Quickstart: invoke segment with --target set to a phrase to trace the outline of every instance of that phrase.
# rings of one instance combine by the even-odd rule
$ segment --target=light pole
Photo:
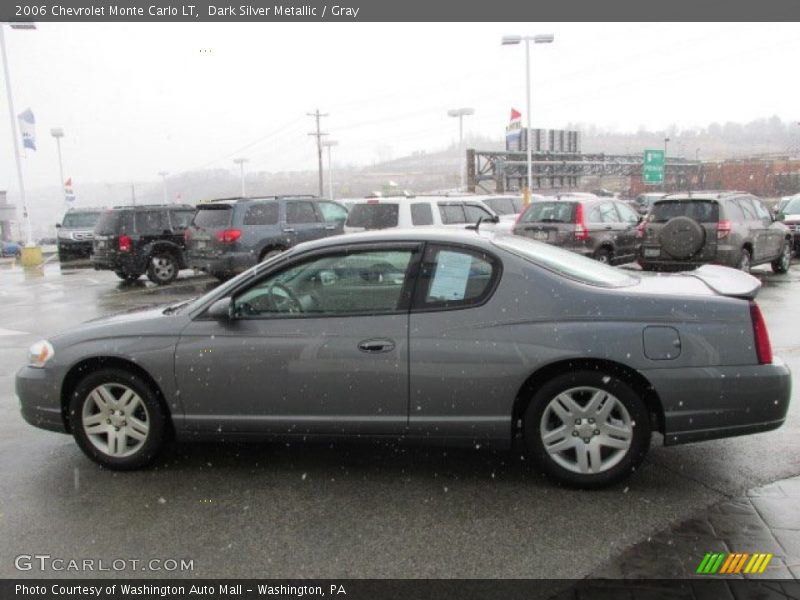
[[[531,36],[509,35],[502,37],[502,45],[516,45],[523,41],[525,42],[526,54],[526,119],[527,127],[526,136],[527,158],[527,185],[524,195],[524,204],[528,204],[532,185],[532,159],[531,134],[531,97],[530,74],[530,43],[532,40],[535,44],[552,43],[554,40],[554,34],[538,34]]]
[[[453,117],[457,117],[459,121],[459,146],[458,144],[459,156],[460,184],[460,189],[463,189],[465,185],[465,165],[463,165],[461,155],[463,152],[463,117],[473,115],[474,113],[474,109],[470,107],[465,107],[461,108],[448,110],[448,116]]]
[[[169,172],[163,171],[159,171],[158,174],[162,179],[163,187],[163,202],[166,206],[168,203],[167,176]]]
[[[664,170],[663,181],[664,191],[668,190],[667,189],[666,163],[667,155],[667,148],[670,138],[665,136],[664,141]]]
[[[323,147],[327,148],[328,172],[329,199],[334,201],[333,173],[333,167],[331,155],[331,148],[338,145],[338,141],[334,140],[325,140],[321,142]]]
[[[245,185],[244,164],[249,160],[246,158],[241,158],[241,157],[233,160],[234,163],[239,165],[240,169],[241,185],[241,194],[242,198],[246,197]]]
[[[4,35],[3,23],[0,23],[0,51],[2,58],[7,97],[15,157],[17,170],[18,182],[23,210],[23,217],[25,221],[26,231],[26,247],[34,247],[33,240],[31,223],[26,201],[23,175],[18,143],[18,136],[17,125],[13,103],[13,98]],[[35,29],[34,23],[15,23],[9,25],[14,29]]]
[[[51,136],[55,138],[57,145],[57,149],[59,165],[60,185],[62,192],[64,194],[65,206],[69,205],[66,199],[66,195],[64,186],[65,182],[60,141],[63,136],[64,138],[64,132],[62,128],[53,128],[50,130]]]

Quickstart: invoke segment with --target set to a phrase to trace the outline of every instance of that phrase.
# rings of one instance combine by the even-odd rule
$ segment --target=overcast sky
[[[376,160],[379,147],[390,147],[395,157],[420,149],[438,150],[457,139],[457,120],[446,117],[447,108],[474,107],[476,115],[465,119],[465,131],[502,136],[512,106],[525,112],[524,48],[499,44],[502,34],[554,32],[555,43],[532,47],[533,126],[555,128],[576,121],[623,129],[703,126],[714,121],[744,121],[776,115],[786,120],[800,119],[800,80],[795,73],[800,40],[798,24],[362,24],[69,24],[43,23],[34,31],[5,30],[17,114],[30,107],[36,116],[39,151],[23,159],[27,187],[58,183],[56,149],[49,128],[62,126],[65,170],[79,191],[80,182],[117,182],[156,179],[158,171],[178,172],[203,167],[234,168],[233,157],[249,157],[248,169],[259,172],[315,168],[313,120],[305,115],[317,107],[330,114],[322,128],[338,141],[335,163],[367,164]],[[17,189],[6,103],[2,94],[0,122],[0,189]]]

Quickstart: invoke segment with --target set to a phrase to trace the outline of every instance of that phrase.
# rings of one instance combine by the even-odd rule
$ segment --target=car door
[[[623,202],[615,202],[614,204],[619,215],[621,226],[617,234],[617,249],[618,257],[625,256],[635,256],[638,242],[637,233],[637,227],[640,221],[640,217],[633,209]]]
[[[347,245],[299,257],[272,269],[231,292],[232,320],[215,320],[198,315],[182,333],[175,353],[175,374],[185,408],[186,425],[191,430],[256,433],[399,434],[405,430],[408,408],[408,315],[413,280],[420,255],[420,243],[390,243],[379,245]]]
[[[345,208],[337,203],[330,201],[325,201],[321,200],[316,202],[316,206],[320,217],[324,224],[324,236],[336,235],[344,232],[344,224],[347,220],[348,212]]]
[[[467,221],[467,223],[476,224],[480,218],[482,219],[480,227],[481,229],[492,230],[496,228],[496,224],[491,220],[497,215],[495,215],[484,207],[477,203],[468,201],[464,203],[464,209]]]
[[[751,201],[762,224],[765,230],[765,238],[768,244],[768,254],[766,258],[774,259],[780,256],[782,252],[786,233],[785,226],[779,222],[775,222],[772,216],[763,204],[760,199],[751,196]]]
[[[285,202],[284,225],[283,230],[292,245],[324,237],[326,232],[324,221],[316,209],[312,200],[288,200]]]
[[[410,377],[409,433],[416,436],[439,437],[455,434],[463,435],[465,428],[471,428],[475,438],[507,437],[511,415],[498,416],[498,406],[505,405],[499,401],[510,381],[501,365],[503,352],[490,342],[480,341],[475,329],[501,318],[500,308],[491,308],[491,300],[501,276],[502,267],[499,259],[485,252],[462,245],[427,244],[413,300],[409,331]]]
[[[735,199],[744,214],[747,229],[750,233],[749,237],[751,238],[753,246],[753,254],[752,258],[753,262],[762,262],[771,256],[770,251],[770,243],[768,225],[757,215],[756,208],[749,196],[741,196]]]

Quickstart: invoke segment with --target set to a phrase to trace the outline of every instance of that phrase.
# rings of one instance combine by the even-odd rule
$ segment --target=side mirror
[[[58,230],[59,229],[62,227],[62,224],[60,223],[56,223],[55,226]]]
[[[785,219],[785,214],[782,212],[777,212],[779,213],[775,214],[774,219],[776,221],[784,221]]]
[[[216,301],[207,309],[207,315],[213,319],[218,320],[233,320],[233,301],[229,296]]]

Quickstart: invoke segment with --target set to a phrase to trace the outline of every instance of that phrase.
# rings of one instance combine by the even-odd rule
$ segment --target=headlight
[[[52,345],[46,340],[42,340],[33,344],[29,349],[28,362],[29,366],[38,368],[42,368],[54,355],[54,350]]]

